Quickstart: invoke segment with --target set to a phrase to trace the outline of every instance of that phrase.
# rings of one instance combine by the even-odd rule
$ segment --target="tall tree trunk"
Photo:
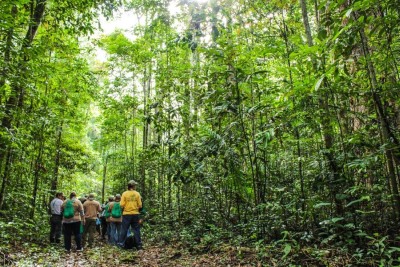
[[[44,145],[44,139],[43,135],[44,127],[44,122],[41,128],[41,129],[39,144],[37,156],[34,163],[34,181],[33,185],[34,185],[32,193],[31,209],[30,216],[31,219],[34,219],[34,215],[36,207],[36,203],[38,188],[40,176],[40,172],[42,168],[42,157]]]
[[[391,182],[395,208],[396,210],[397,216],[400,216],[400,199],[398,178],[396,172],[397,165],[400,164],[400,145],[399,141],[391,129],[390,124],[390,119],[383,106],[380,94],[381,89],[377,80],[375,67],[372,61],[371,56],[372,53],[368,44],[368,39],[362,26],[359,31],[363,53],[366,61],[368,74],[370,79],[372,99],[377,113],[381,128],[383,139],[386,145],[384,146],[387,159],[390,180]],[[360,17],[355,11],[352,16],[356,20]]]
[[[21,58],[17,62],[18,68],[16,68],[19,73],[14,74],[17,76],[24,77],[26,73],[25,63],[29,60],[24,51],[31,45],[36,34],[45,11],[46,3],[47,0],[37,0],[36,6],[34,0],[31,0],[31,13],[29,26],[20,50]],[[22,84],[17,84],[13,83],[11,86],[11,91],[9,97],[6,102],[5,105],[4,115],[1,121],[1,126],[9,132],[13,132],[13,128],[12,123],[15,110],[18,106],[22,107],[23,99],[23,88]],[[10,169],[10,161],[11,155],[9,154],[13,150],[6,148],[10,145],[8,139],[3,137],[0,140],[0,166],[2,166],[7,153],[8,158],[4,164],[4,171]],[[6,191],[7,182],[5,182],[4,177],[8,177],[8,174],[4,173],[2,186],[2,190]],[[5,58],[8,62],[12,61],[10,51],[6,51]],[[4,194],[0,193],[0,211],[3,207]],[[13,30],[9,29],[7,40],[13,36]],[[16,16],[17,10],[13,6],[12,12],[12,16]],[[6,81],[0,78],[0,84]]]
[[[295,125],[294,130],[297,147],[298,169],[300,181],[301,190],[302,202],[302,210],[305,211],[305,205],[306,201],[305,200],[306,198],[304,188],[304,180],[302,168],[301,153],[300,137],[300,133],[298,127],[296,126]],[[285,21],[284,16],[282,16],[283,22],[283,29],[282,29],[284,41],[285,42],[286,58],[287,65],[289,72],[289,78],[290,86],[291,90],[294,90],[293,84],[294,85],[292,70],[292,66],[290,58],[291,49],[289,45],[288,32],[287,26]],[[292,99],[292,100],[295,105],[295,99]]]
[[[103,166],[103,170],[102,187],[102,203],[104,203],[106,198],[105,195],[105,189],[107,173],[108,156],[106,155],[105,154]]]
[[[143,126],[142,147],[142,151],[144,157],[146,155],[146,152],[148,144],[149,122],[148,105],[148,95],[150,87],[151,72],[147,70],[147,68],[151,69],[151,66],[146,66],[146,68],[143,75],[143,111],[144,115]],[[141,192],[143,197],[146,198],[146,186],[145,188],[146,182],[146,170],[145,165],[144,158],[143,156],[140,169],[140,178]]]
[[[6,154],[6,161],[4,165],[5,165],[2,177],[2,182],[0,190],[0,213],[3,209],[5,194],[6,190],[9,179],[11,164],[12,154],[11,147],[8,147]]]
[[[55,156],[54,160],[53,177],[51,182],[51,186],[50,190],[51,194],[49,202],[50,202],[53,197],[56,193],[58,186],[58,181],[59,169],[61,157],[61,146],[63,127],[63,121],[62,119],[60,125],[58,128],[57,133],[57,137],[55,147]]]
[[[131,176],[134,178],[132,179],[136,179],[136,165],[135,161],[136,153],[136,126],[134,125],[132,125],[132,132],[131,153],[130,157],[131,165]],[[133,111],[133,118],[135,118],[135,111]]]
[[[322,112],[321,125],[322,134],[325,147],[325,151],[324,155],[328,161],[328,165],[330,173],[329,186],[331,192],[331,196],[334,201],[337,215],[343,215],[343,205],[342,200],[338,199],[337,195],[340,191],[340,183],[342,182],[341,175],[341,169],[334,154],[333,147],[334,143],[333,130],[331,122],[331,113],[329,108],[328,99],[328,93],[323,93],[319,97],[319,107]],[[302,17],[308,46],[313,46],[313,41],[308,17],[308,13],[306,0],[300,0],[300,4],[302,12]],[[314,57],[313,62],[314,69],[317,74],[319,70],[316,63],[316,59]],[[324,86],[327,85],[325,81]]]
[[[14,27],[10,27],[7,32],[6,37],[4,57],[4,66],[2,70],[2,75],[0,78],[0,88],[1,88],[5,85],[6,79],[9,73],[10,67],[9,65],[11,61],[11,53],[13,46],[14,31]],[[13,5],[11,9],[11,16],[14,22],[15,19],[18,13],[17,5]]]

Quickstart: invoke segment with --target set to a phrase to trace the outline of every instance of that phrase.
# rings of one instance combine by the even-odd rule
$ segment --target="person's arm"
[[[108,207],[108,211],[111,212],[112,210],[112,208],[114,204],[114,202],[113,202],[111,203],[110,203]]]
[[[139,209],[142,208],[142,202],[140,194],[138,192],[139,197],[138,198],[137,204]]]
[[[78,206],[78,210],[80,214],[82,223],[83,223],[84,226],[85,224],[85,217],[84,208],[81,202],[79,200]]]
[[[63,212],[65,205],[66,201],[63,201],[63,202],[60,208],[61,212],[62,215],[63,213]]]
[[[98,201],[98,207],[97,211],[99,212],[103,211],[102,210],[100,203]]]
[[[122,209],[124,208],[126,204],[125,196],[124,192],[121,197],[120,205]]]

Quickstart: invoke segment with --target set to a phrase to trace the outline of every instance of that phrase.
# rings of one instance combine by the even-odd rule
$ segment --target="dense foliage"
[[[398,239],[400,208],[399,181],[400,148],[399,71],[400,50],[398,2],[386,0],[326,1],[308,1],[211,0],[205,4],[192,1],[126,1],[125,6],[137,19],[132,36],[121,30],[97,39],[95,43],[108,54],[107,62],[101,64],[90,61],[80,46],[79,38],[92,32],[97,8],[106,15],[120,3],[83,1],[53,2],[52,1],[3,1],[0,5],[0,45],[1,59],[0,97],[2,126],[0,130],[1,189],[0,193],[1,227],[21,209],[14,201],[23,197],[33,223],[42,216],[51,193],[57,190],[95,191],[103,197],[123,191],[126,180],[136,179],[150,214],[148,227],[157,239],[169,242],[176,240],[187,246],[205,249],[224,243],[257,247],[260,259],[279,258],[279,264],[307,262],[327,265],[331,262],[366,265],[394,264],[398,257]],[[40,15],[41,7],[47,10]]]

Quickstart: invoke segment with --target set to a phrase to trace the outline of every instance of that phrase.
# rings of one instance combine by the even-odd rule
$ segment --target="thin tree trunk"
[[[147,66],[146,68],[143,75],[143,116],[144,114],[143,126],[142,147],[142,151],[146,153],[148,138],[148,109],[147,104],[148,106],[147,91],[147,84],[148,80],[147,73]],[[142,160],[140,168],[140,181],[142,193],[142,196],[146,197],[145,186],[145,171],[146,173],[145,164],[143,160]]]
[[[318,101],[321,112],[322,110],[321,127],[325,149],[324,155],[327,159],[330,173],[330,177],[329,182],[330,186],[331,196],[335,203],[336,212],[339,216],[343,214],[343,204],[341,200],[336,197],[339,192],[339,184],[341,181],[340,168],[334,155],[333,148],[334,141],[333,134],[333,130],[331,125],[330,112],[328,101],[328,97],[327,93],[323,93],[323,95],[319,97],[319,101]],[[313,41],[310,28],[308,16],[307,5],[306,0],[300,0],[300,4],[302,12],[303,23],[306,35],[307,43],[310,47],[313,46]],[[318,73],[318,69],[315,58],[313,60],[313,64],[315,72]]]
[[[55,161],[53,172],[53,178],[51,182],[51,186],[50,190],[51,194],[49,203],[57,191],[58,185],[58,179],[59,169],[61,157],[61,144],[63,128],[63,120],[61,120],[61,124],[58,128],[57,135],[55,151],[55,158],[54,163]]]
[[[42,164],[42,157],[44,145],[44,139],[43,135],[44,129],[44,124],[43,122],[41,129],[40,139],[39,144],[38,153],[34,163],[34,181],[33,185],[34,185],[32,193],[31,209],[30,218],[34,220],[34,215],[36,207],[36,203],[38,188],[39,181],[40,177],[40,173]]]
[[[10,170],[11,166],[11,162],[12,154],[11,148],[10,146],[7,150],[5,159],[6,157],[5,167],[4,167],[2,183],[0,191],[0,213],[3,209],[4,201],[5,197],[5,193],[9,179]]]
[[[297,126],[296,125],[294,129],[297,147],[298,167],[298,169],[301,189],[302,201],[302,210],[305,211],[305,203],[306,198],[304,188],[304,180],[302,168],[301,154],[300,135],[299,130]],[[283,19],[283,34],[285,43],[286,53],[286,58],[287,64],[289,71],[289,76],[290,86],[291,90],[294,90],[293,84],[294,84],[292,72],[292,65],[290,59],[290,48],[289,44],[287,27],[284,18]],[[293,102],[295,102],[295,99],[293,99]]]
[[[4,66],[2,71],[2,75],[0,78],[0,88],[1,88],[5,85],[6,79],[8,75],[10,67],[9,65],[11,61],[11,53],[13,46],[14,27],[10,27],[7,32],[6,39],[6,43],[4,55]],[[13,5],[11,9],[11,17],[12,17],[14,21],[18,13],[17,5]]]
[[[108,156],[106,154],[105,157],[105,161],[103,166],[103,170],[102,187],[102,203],[104,203],[106,198],[105,195],[105,189],[107,173]]]
[[[363,53],[366,61],[368,73],[371,85],[371,89],[372,99],[376,109],[381,128],[383,138],[385,143],[390,146],[385,146],[385,154],[387,158],[388,169],[390,178],[397,216],[400,216],[400,196],[398,186],[398,178],[395,170],[397,168],[396,164],[400,164],[400,145],[399,141],[392,131],[390,127],[389,118],[384,109],[381,98],[379,93],[380,89],[377,81],[375,68],[373,63],[371,59],[371,53],[368,43],[368,39],[363,28],[360,28],[359,32],[360,36]],[[359,16],[355,11],[352,16],[356,21]]]

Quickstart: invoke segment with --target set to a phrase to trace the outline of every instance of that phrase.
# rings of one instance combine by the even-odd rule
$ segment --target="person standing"
[[[117,245],[119,241],[119,237],[121,232],[122,214],[122,210],[120,205],[121,195],[117,194],[115,197],[115,201],[110,203],[109,206],[109,212],[111,216],[109,217],[110,229],[110,236],[111,238],[109,243],[115,245]]]
[[[107,228],[107,224],[105,215],[106,211],[106,206],[108,205],[108,201],[106,201],[102,206],[102,211],[100,215],[101,227],[101,239],[104,240],[106,239]],[[107,210],[108,212],[108,207]]]
[[[81,220],[84,225],[85,223],[84,212],[82,203],[76,198],[76,193],[72,192],[70,195],[70,199],[64,201],[61,207],[62,212],[63,216],[64,236],[64,244],[66,252],[70,252],[71,248],[71,238],[74,234],[77,250],[78,251],[82,251],[81,234],[80,232]]]
[[[62,230],[62,221],[63,217],[61,211],[61,207],[63,203],[63,193],[59,192],[55,194],[55,198],[51,201],[50,206],[50,210],[51,214],[50,223],[51,228],[50,229],[50,243],[60,243],[61,236]]]
[[[107,228],[107,237],[108,243],[111,243],[112,240],[111,233],[110,219],[111,215],[109,209],[109,205],[114,201],[114,197],[110,196],[107,204],[105,208],[105,212],[104,214],[106,222]]]
[[[85,222],[82,243],[85,247],[86,239],[88,239],[88,247],[93,247],[94,237],[96,230],[96,224],[97,216],[98,212],[101,212],[101,206],[99,202],[93,199],[95,198],[94,194],[90,193],[88,198],[83,205],[83,207],[85,215]]]
[[[142,206],[141,196],[136,190],[137,181],[132,180],[128,182],[128,190],[123,193],[121,197],[120,205],[123,210],[122,222],[121,227],[121,232],[118,245],[124,248],[124,245],[130,225],[134,234],[135,242],[136,249],[139,250],[143,249],[140,233],[140,214],[139,210]]]

